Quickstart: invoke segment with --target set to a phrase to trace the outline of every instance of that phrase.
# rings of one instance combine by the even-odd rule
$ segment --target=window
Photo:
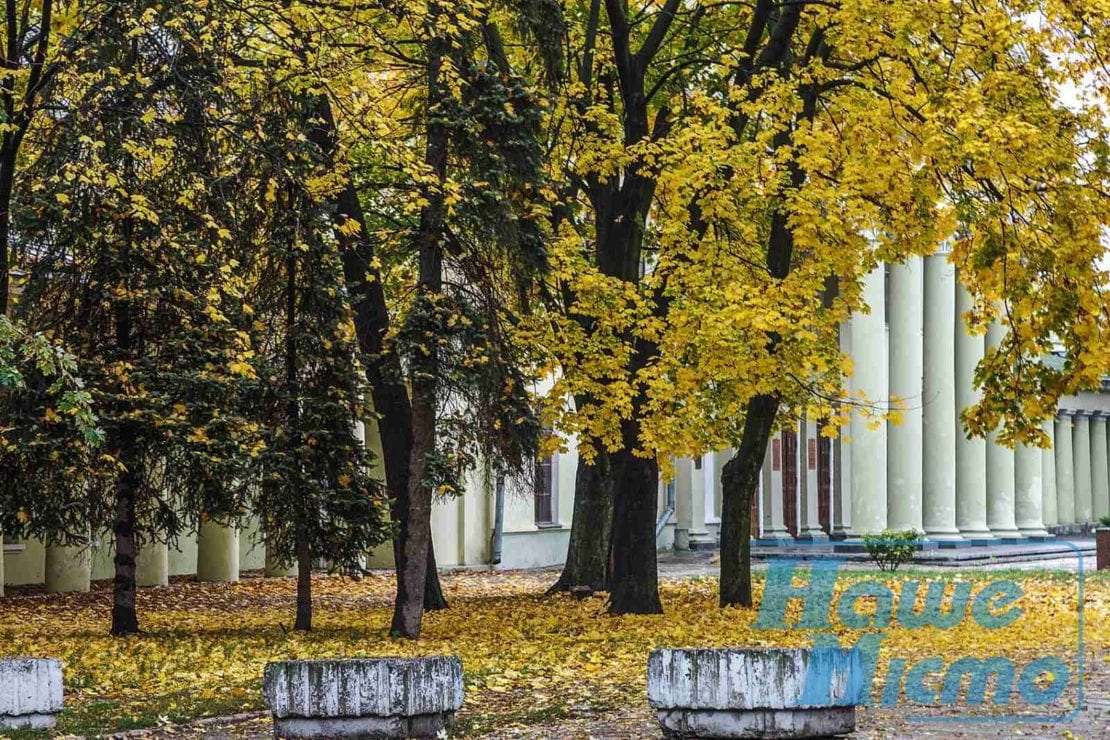
[[[552,455],[537,461],[535,466],[534,485],[534,504],[535,524],[540,525],[555,524],[554,507],[554,461]]]

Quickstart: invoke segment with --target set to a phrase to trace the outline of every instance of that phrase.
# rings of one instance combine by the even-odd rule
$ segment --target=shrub
[[[878,534],[864,535],[862,539],[865,547],[872,560],[877,564],[880,570],[894,572],[901,565],[911,560],[922,541],[922,533],[912,529],[900,531],[887,529]]]
[[[1110,528],[1110,515],[1101,515],[1098,521],[1102,527],[1106,527]]]

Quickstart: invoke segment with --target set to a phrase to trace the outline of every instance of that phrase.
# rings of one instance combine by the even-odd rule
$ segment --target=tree
[[[415,248],[416,292],[399,337],[410,375],[413,430],[407,512],[401,523],[404,532],[392,633],[413,639],[419,634],[431,504],[434,493],[461,494],[460,475],[481,457],[512,473],[530,469],[539,431],[511,333],[503,326],[545,264],[543,237],[539,227],[540,173],[537,100],[508,66],[499,32],[482,6],[430,4],[426,13],[408,20],[424,46],[421,99],[423,154],[404,187],[415,187],[421,199],[411,240]],[[445,275],[459,275],[461,282],[444,282]],[[481,52],[488,54],[488,63],[478,60]]]
[[[837,347],[837,329],[862,303],[859,282],[877,264],[930,253],[944,240],[954,241],[954,257],[980,302],[971,319],[980,328],[1004,307],[1011,338],[979,368],[985,400],[966,415],[972,429],[980,433],[1003,421],[1006,439],[1038,439],[1036,421],[1051,413],[1056,397],[1103,372],[1090,338],[1101,334],[1098,268],[1106,136],[1097,100],[1066,108],[1059,85],[1070,79],[1097,99],[1104,12],[1052,2],[1036,4],[1049,23],[1032,27],[1024,10],[1002,0],[972,8],[953,3],[781,2],[762,0],[751,5],[611,2],[575,7],[569,48],[578,48],[576,75],[552,117],[551,129],[563,134],[552,160],[568,206],[556,229],[549,311],[535,332],[560,372],[547,408],[559,428],[577,434],[584,455],[608,451],[615,497],[612,611],[654,611],[654,467],[678,456],[735,446],[737,453],[723,471],[722,604],[751,604],[748,545],[750,505],[770,435],[783,418],[825,418],[829,435],[854,411],[879,417],[897,412],[887,399],[844,398],[842,378],[852,369]],[[1063,373],[1040,361],[1055,335],[1067,344],[1072,362]],[[1049,285],[1059,292],[1051,307],[1031,297]],[[1051,48],[1068,49],[1067,63],[1053,67]],[[1038,158],[1022,157],[1036,131]]]
[[[432,498],[462,493],[461,476],[482,460],[513,473],[530,460],[539,428],[528,402],[526,374],[506,325],[522,305],[531,276],[544,267],[543,238],[535,211],[541,199],[537,137],[538,105],[530,90],[503,65],[479,57],[499,55],[497,34],[480,26],[488,10],[466,4],[454,8],[362,5],[353,14],[346,3],[288,3],[276,9],[241,56],[282,61],[265,73],[314,97],[305,132],[333,168],[325,179],[331,195],[349,299],[382,436],[383,459],[392,505],[399,584],[395,634],[416,637],[423,609],[445,603],[437,586],[428,519]]]
[[[78,373],[77,360],[62,343],[8,316],[14,297],[11,284],[13,194],[23,163],[21,147],[41,111],[50,104],[55,78],[96,24],[82,17],[76,3],[57,12],[52,0],[32,6],[9,3],[4,10],[0,61],[6,72],[0,95],[4,126],[0,132],[0,410],[0,530],[12,535],[39,536],[51,540],[81,543],[87,540],[90,525],[98,515],[81,491],[81,478],[104,439],[90,397]]]
[[[568,66],[574,74],[549,125],[553,138],[552,168],[562,186],[556,218],[555,266],[548,292],[550,310],[534,339],[556,358],[558,374],[546,411],[557,427],[577,436],[581,462],[576,480],[576,505],[572,550],[559,585],[595,585],[609,581],[611,613],[659,613],[656,562],[656,502],[659,480],[658,450],[645,443],[643,423],[648,388],[639,379],[656,363],[658,332],[666,322],[668,304],[664,283],[652,274],[657,259],[653,221],[657,217],[658,151],[679,127],[684,112],[683,96],[700,67],[712,65],[714,35],[701,30],[707,11],[698,2],[688,7],[676,2],[629,4],[620,0],[596,0],[568,10],[569,47],[579,50]],[[612,527],[596,526],[612,507]]]
[[[273,85],[273,77],[248,74],[237,81],[237,145],[255,153],[239,176],[236,201],[241,218],[234,229],[253,298],[255,355],[250,359],[259,383],[245,404],[264,432],[251,454],[259,482],[252,498],[253,510],[261,513],[267,556],[278,562],[296,563],[298,576],[295,630],[311,630],[313,614],[311,580],[314,559],[323,558],[331,570],[345,572],[361,570],[366,553],[388,537],[387,504],[382,487],[372,476],[371,455],[357,432],[358,423],[372,414],[350,313],[343,292],[342,271],[331,208],[330,163],[303,132],[317,104],[316,98]]]
[[[139,631],[135,604],[135,554],[144,543],[173,540],[202,514],[234,520],[245,511],[247,488],[240,447],[251,448],[259,428],[240,415],[238,400],[251,373],[243,283],[228,255],[231,222],[217,132],[227,47],[215,42],[229,37],[215,9],[183,8],[174,3],[138,2],[87,7],[101,22],[73,64],[58,74],[57,110],[36,137],[40,153],[26,187],[20,261],[30,272],[20,309],[35,328],[63,337],[75,356],[106,437],[103,451],[82,484],[91,510],[110,510],[116,553],[111,633],[121,636]]]
[[[50,103],[54,84],[60,70],[72,61],[73,56],[97,26],[96,14],[83,7],[82,3],[56,3],[52,0],[43,0],[39,3],[7,3],[2,17],[3,41],[0,45],[0,61],[5,71],[4,81],[0,86],[0,103],[4,123],[0,138],[0,313],[6,313],[10,297],[10,265],[12,254],[12,197],[21,163],[21,148],[36,118]]]
[[[78,360],[59,342],[39,332],[29,334],[24,326],[0,313],[0,425],[0,530],[16,536],[35,536],[58,542],[85,543],[91,526],[101,514],[83,493],[84,471],[93,465],[105,438],[92,405],[92,398],[78,374]]]
[[[973,328],[1000,317],[1010,329],[1007,341],[979,366],[984,400],[965,415],[973,432],[984,433],[1004,421],[1004,439],[1043,442],[1038,423],[1053,414],[1059,394],[1080,388],[1107,367],[1090,339],[1101,331],[1102,319],[1075,307],[1100,305],[1105,276],[1096,265],[1107,218],[1105,197],[1107,131],[1098,99],[1065,106],[1060,87],[1064,80],[1081,81],[1092,70],[1091,24],[1064,3],[1037,3],[1046,22],[1034,25],[1023,8],[1001,1],[966,6],[958,3],[758,3],[741,11],[736,27],[745,29],[738,53],[706,78],[674,149],[663,154],[662,197],[679,201],[691,193],[705,237],[694,241],[680,219],[663,248],[672,257],[658,265],[674,292],[659,359],[647,378],[652,446],[684,453],[735,445],[737,451],[723,472],[721,605],[751,605],[748,518],[769,436],[780,420],[806,413],[841,425],[854,408],[871,414],[888,399],[845,398],[841,385],[851,363],[838,352],[837,328],[854,311],[865,310],[860,282],[878,264],[930,253],[947,240],[966,283],[978,298]],[[1057,338],[1072,359],[1062,371],[1042,359]],[[701,173],[701,184],[692,185],[689,171]],[[1034,302],[1032,290],[1054,300]]]

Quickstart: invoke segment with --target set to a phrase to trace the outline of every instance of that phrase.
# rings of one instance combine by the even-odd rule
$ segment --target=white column
[[[924,259],[923,299],[924,303],[923,332],[924,359],[922,441],[923,526],[930,539],[961,539],[956,517],[957,434],[959,426],[956,402],[955,337],[953,322],[956,315],[955,300],[955,270],[947,261],[947,249]]]
[[[922,265],[920,257],[912,257],[904,263],[890,265],[888,356],[889,378],[889,395],[898,399],[903,405],[901,423],[887,422],[887,479],[886,494],[888,527],[897,530],[923,530],[922,494],[923,374],[923,302]]]
[[[877,429],[870,429],[867,420],[854,413],[850,423],[851,485],[851,502],[852,533],[858,535],[881,532],[887,526],[887,472],[886,425],[881,423]],[[870,402],[883,406],[888,402],[888,364],[885,310],[884,265],[880,265],[863,279],[863,299],[870,308],[870,313],[856,313],[851,316],[854,375],[853,390],[862,392]]]
[[[1097,521],[1102,516],[1110,514],[1110,469],[1108,469],[1107,444],[1107,414],[1102,412],[1096,412],[1092,414],[1091,425],[1092,494],[1092,507],[1093,521]]]
[[[707,529],[706,522],[706,505],[707,495],[711,495],[713,470],[715,470],[714,458],[716,453],[707,453],[692,465],[691,478],[690,517],[690,523],[687,535],[689,550],[709,549],[714,546],[714,542]]]
[[[850,425],[841,429],[832,446],[833,470],[833,478],[831,482],[832,496],[830,513],[832,538],[841,539],[848,537],[851,530],[851,448],[844,438],[850,431]],[[839,327],[840,353],[846,357],[852,357],[851,322],[847,321]],[[853,394],[853,377],[845,377],[843,381],[845,390],[850,398]]]
[[[735,456],[735,448],[725,448],[714,453],[713,460],[713,485],[706,498],[705,509],[707,521],[714,520],[719,522],[722,509],[722,500],[723,490],[722,479],[724,466]]]
[[[1073,452],[1075,469],[1074,473],[1075,481],[1075,523],[1084,524],[1091,522],[1093,514],[1092,501],[1091,450],[1090,415],[1088,411],[1075,412],[1073,431]]]
[[[272,556],[270,549],[267,547],[265,560],[264,573],[265,577],[272,578],[297,576],[297,567],[295,563],[283,563]]]
[[[684,457],[675,459],[674,466],[675,506],[675,550],[689,550],[689,535],[692,519],[692,503],[691,499],[694,468],[693,459]]]
[[[1044,424],[1044,430],[1050,441],[1050,448],[1041,449],[1043,478],[1042,483],[1042,518],[1046,527],[1056,526],[1058,522],[1057,503],[1057,487],[1056,480],[1057,474],[1056,461],[1055,422],[1049,418]]]
[[[85,592],[90,591],[91,569],[90,551],[88,545],[47,545],[45,555],[45,586],[48,593]]]
[[[783,478],[784,452],[781,433],[776,433],[769,442],[770,462],[770,487],[765,487],[764,504],[764,539],[783,540],[791,539],[791,535],[785,527],[783,503]]]
[[[987,526],[986,509],[986,441],[978,437],[969,437],[962,423],[958,420],[956,432],[956,510],[957,526],[962,536],[969,539],[989,539],[991,534]],[[963,317],[973,306],[972,298],[962,284],[957,281],[955,329],[956,414],[979,401],[979,392],[974,383],[974,372],[984,353],[985,341],[983,336],[969,334]]]
[[[137,587],[163,587],[169,584],[169,549],[167,544],[155,542],[142,542],[139,547],[136,557],[136,568],[135,577]]]
[[[987,436],[987,524],[994,536],[1010,538],[1019,537],[1015,516],[1015,451],[998,443],[998,430],[993,430]],[[987,333],[987,346],[993,348],[999,347],[1006,335],[1006,330],[997,319],[990,324]]]
[[[201,523],[198,540],[197,580],[204,582],[237,582],[239,578],[239,536],[237,528],[227,526],[205,518]]]
[[[1062,526],[1072,525],[1076,522],[1075,513],[1075,482],[1074,435],[1072,415],[1069,411],[1060,411],[1055,424],[1055,443],[1057,511],[1057,525]]]
[[[1044,478],[1041,448],[1019,443],[1015,450],[1015,515],[1016,525],[1022,537],[1044,537],[1048,534],[1044,527],[1042,511],[1043,485]]]
[[[801,487],[801,504],[799,515],[800,538],[811,540],[826,540],[828,535],[822,529],[819,517],[818,446],[819,434],[816,422],[804,418],[799,426],[799,442],[800,460],[799,483]]]

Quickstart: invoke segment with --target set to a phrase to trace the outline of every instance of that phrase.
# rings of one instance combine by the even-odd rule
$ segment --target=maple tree
[[[1011,331],[999,350],[989,353],[978,371],[984,400],[965,414],[972,432],[981,434],[1003,423],[1003,440],[1043,441],[1038,424],[1052,414],[1060,394],[1090,386],[1109,369],[1098,338],[1103,330],[1105,272],[1098,266],[1106,223],[1105,71],[1100,63],[1106,9],[1059,2],[1018,3],[884,2],[627,3],[581,4],[576,15],[582,67],[555,116],[567,133],[555,161],[573,199],[553,246],[555,317],[536,331],[559,373],[547,409],[560,428],[578,435],[580,451],[606,450],[616,497],[612,536],[612,611],[655,611],[653,559],[657,465],[667,469],[673,456],[736,448],[723,473],[721,604],[752,604],[749,561],[750,508],[769,438],[777,427],[804,415],[825,421],[831,435],[853,413],[897,417],[889,399],[845,398],[843,387],[852,365],[839,351],[838,328],[855,311],[865,311],[860,282],[877,264],[931,254],[946,240],[976,301],[972,331],[999,317]],[[1063,371],[1042,359],[1057,341],[1070,358]],[[1084,90],[1077,103],[1063,99],[1069,83]]]

